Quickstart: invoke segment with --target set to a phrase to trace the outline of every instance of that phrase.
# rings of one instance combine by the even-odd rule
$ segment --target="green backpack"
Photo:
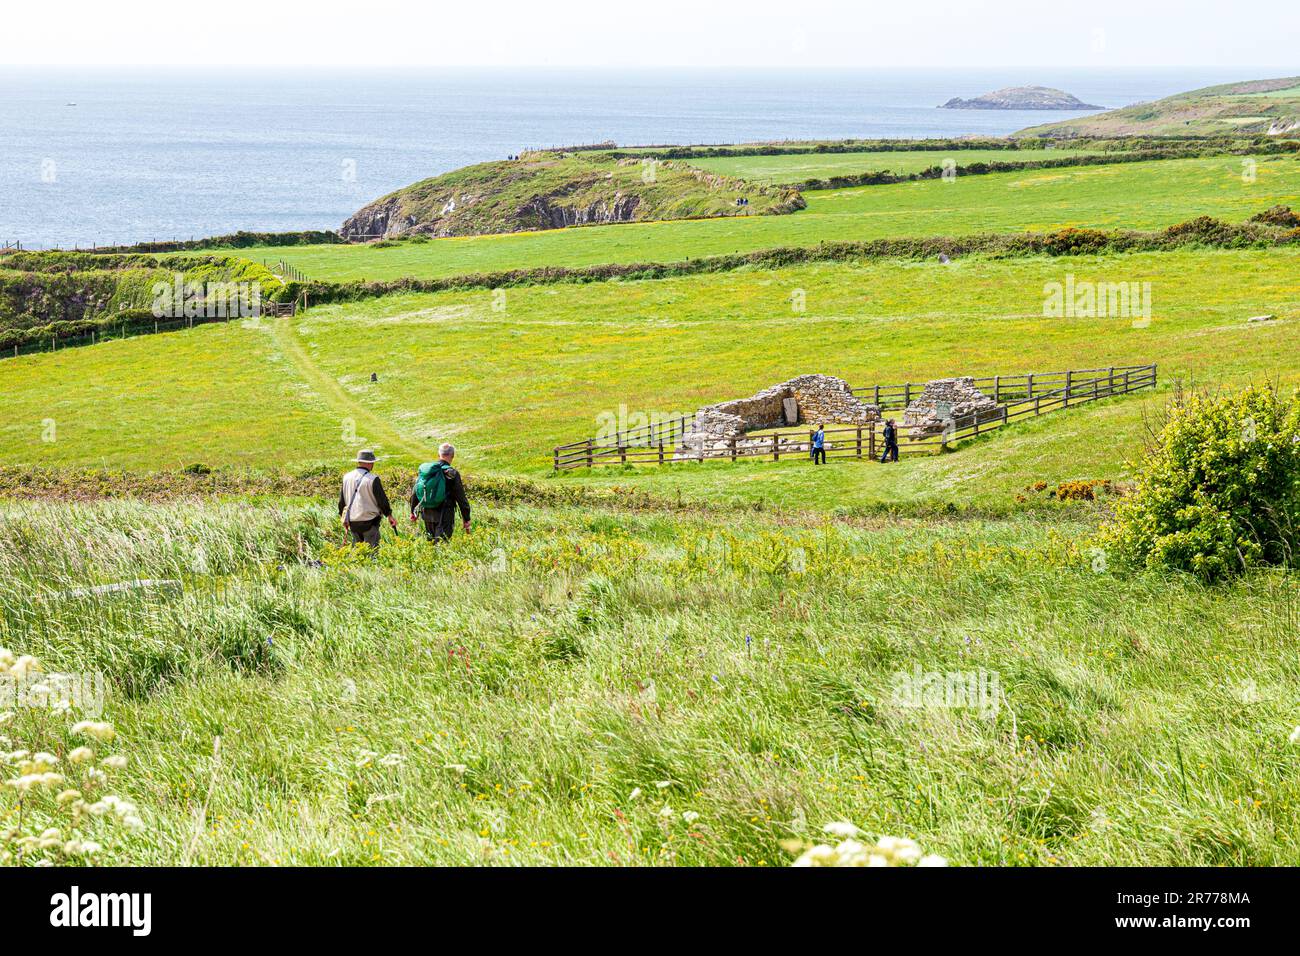
[[[450,466],[441,460],[422,464],[419,468],[414,491],[418,509],[423,510],[436,508],[446,501],[446,471]]]

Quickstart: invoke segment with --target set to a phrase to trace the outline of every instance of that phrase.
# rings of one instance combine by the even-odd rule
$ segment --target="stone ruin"
[[[976,414],[992,416],[1000,407],[997,402],[974,386],[972,377],[959,377],[929,381],[925,384],[922,394],[908,405],[903,414],[903,422],[911,437],[922,437],[942,433],[949,424]]]
[[[703,451],[729,450],[734,439],[738,450],[772,448],[772,439],[764,437],[745,439],[746,432],[799,424],[869,425],[880,420],[879,408],[854,397],[847,382],[840,378],[819,374],[807,374],[765,389],[752,396],[701,408],[682,438],[675,458],[693,458]],[[781,451],[808,451],[808,441],[781,438],[779,447]]]

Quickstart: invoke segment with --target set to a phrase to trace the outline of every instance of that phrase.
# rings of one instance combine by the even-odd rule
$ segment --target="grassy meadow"
[[[700,158],[689,160],[692,165],[725,175],[756,182],[779,184],[799,183],[809,180],[887,171],[900,175],[919,172],[951,160],[960,167],[978,163],[1039,161],[1064,156],[1096,155],[1105,151],[1098,149],[1066,149],[980,149],[847,152],[843,153],[809,153]]]
[[[1211,388],[1269,381],[1300,386],[1300,247],[1042,257],[836,262],[640,280],[394,295],[0,361],[0,673],[34,654],[48,671],[103,673],[109,690],[95,765],[77,762],[82,736],[38,709],[0,715],[0,780],[54,766],[91,806],[132,805],[83,820],[75,854],[43,834],[73,812],[49,790],[0,787],[0,864],[80,861],[138,865],[784,865],[831,820],[906,838],[958,865],[1293,865],[1300,862],[1300,749],[1294,743],[1300,586],[1288,573],[1255,571],[1227,583],[1113,567],[1092,547],[1177,382]],[[1050,229],[1069,225],[1155,229],[1207,214],[1236,222],[1277,203],[1300,207],[1300,162],[1261,156],[1254,182],[1243,182],[1240,156],[1034,171],[813,193],[800,213],[393,244],[248,250],[249,258],[286,259],[315,279],[433,276],[521,267],[657,260],[842,239]],[[1052,413],[938,454],[885,466],[863,461],[716,462],[550,473],[552,446],[594,435],[610,417],[682,414],[810,371],[839,375],[855,385],[1158,362],[1160,388]],[[342,545],[333,483],[362,446],[376,448],[391,497],[405,496],[412,466],[453,440],[474,507],[474,529],[435,549],[403,524],[374,557]],[[1048,291],[1067,280],[1151,285],[1151,317],[1048,317]],[[907,690],[918,678],[981,682],[979,700],[917,701]],[[1058,483],[1105,481],[1094,500],[1060,500]],[[144,580],[163,583],[97,595],[84,588]]]
[[[1089,519],[828,523],[725,514],[677,515],[500,507],[483,514],[478,530],[440,550],[391,537],[374,562],[337,546],[338,527],[320,504],[150,505],[128,503],[0,508],[0,643],[57,668],[104,671],[114,691],[109,710],[127,766],[86,792],[127,794],[145,823],[137,833],[92,820],[102,862],[225,865],[575,864],[608,865],[786,865],[783,840],[816,838],[824,821],[851,820],[871,833],[904,834],[958,865],[1295,864],[1300,751],[1286,743],[1294,715],[1296,582],[1264,576],[1216,591],[1182,580],[1097,574],[1079,552]],[[909,707],[898,675],[920,672],[997,674],[982,707]],[[183,590],[109,598],[69,598],[65,589],[128,577],[183,580]],[[57,821],[57,813],[29,800],[31,826]],[[48,727],[33,744],[57,753],[65,742]]]
[[[371,245],[330,245],[251,248],[240,253],[256,261],[287,261],[313,279],[332,280],[435,277],[543,266],[579,266],[606,263],[660,262],[785,246],[813,246],[824,241],[1049,230],[1070,226],[1105,228],[1160,229],[1204,214],[1236,223],[1277,203],[1300,208],[1300,156],[1258,156],[1253,183],[1243,181],[1243,157],[1219,157],[1038,170],[809,192],[806,210],[783,215],[756,215],[700,220],[636,223],[398,243],[382,247]]]
[[[216,326],[6,361],[13,370],[0,431],[9,464],[170,468],[338,463],[367,443],[406,465],[428,457],[443,439],[460,445],[464,470],[546,477],[553,446],[596,434],[602,414],[676,415],[813,370],[838,375],[858,386],[923,380],[953,374],[1003,374],[1159,362],[1163,389],[1176,380],[1240,384],[1274,377],[1300,382],[1295,356],[1300,298],[1294,283],[1300,252],[1279,249],[1151,253],[1089,257],[827,264],[646,281],[523,287],[506,290],[503,312],[487,290],[411,295],[316,307],[298,318]],[[1119,477],[1142,447],[1142,418],[1166,399],[1149,391],[1043,417],[954,454],[908,460],[896,469],[845,461],[814,471],[805,464],[720,463],[566,472],[556,482],[623,484],[706,500],[771,501],[790,495],[790,470],[799,468],[799,501],[823,509],[885,502],[935,504],[956,500],[1006,508],[1030,482]],[[1044,318],[1044,288],[1071,275],[1082,281],[1152,283],[1152,319],[1145,328],[1126,318]],[[1279,316],[1274,323],[1250,324],[1244,320],[1262,312]],[[56,441],[41,441],[45,420],[56,422]],[[793,312],[791,294],[803,290],[807,311]]]

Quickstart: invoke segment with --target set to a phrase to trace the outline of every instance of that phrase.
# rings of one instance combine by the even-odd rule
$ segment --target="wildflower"
[[[826,824],[823,828],[824,833],[843,838],[856,837],[861,833],[860,829],[856,826],[847,822],[834,822]]]
[[[111,770],[120,770],[126,767],[128,762],[126,757],[121,755],[112,755],[101,761],[101,766]]]
[[[666,780],[662,781],[657,781],[655,785],[659,789],[665,789],[671,786],[672,784],[671,780]]]
[[[672,818],[675,814],[670,805],[665,804],[665,806],[660,810],[659,816],[663,818]]]
[[[6,672],[13,676],[16,680],[21,680],[27,677],[31,674],[41,672],[41,667],[38,661],[33,657],[29,655],[24,655],[17,658],[9,667]]]
[[[78,790],[72,789],[68,789],[61,792],[56,798],[56,802],[61,805],[65,805],[81,798],[82,794]]]
[[[378,760],[380,766],[391,767],[399,765],[406,760],[404,756],[395,753],[389,753]]]
[[[1294,744],[1296,743],[1300,743],[1300,726],[1297,726],[1289,736],[1289,742]]]
[[[16,658],[12,651],[6,648],[0,647],[0,674],[7,673],[15,662]]]
[[[836,852],[834,848],[824,844],[819,844],[808,849],[796,859],[792,865],[796,867],[835,866]]]
[[[692,824],[699,819],[700,814],[695,811],[685,811],[682,815],[683,820],[688,824]]]
[[[635,787],[629,795],[629,800],[634,801],[638,799],[641,795],[642,791],[640,787]]]
[[[94,755],[93,751],[89,747],[81,746],[71,750],[67,756],[68,761],[74,764],[79,764],[93,759]]]
[[[71,728],[72,734],[89,736],[102,742],[107,742],[115,736],[114,728],[108,722],[80,721]]]

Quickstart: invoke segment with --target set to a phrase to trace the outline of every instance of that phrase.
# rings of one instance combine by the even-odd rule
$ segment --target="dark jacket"
[[[445,471],[446,493],[445,500],[439,508],[429,510],[438,511],[458,507],[462,520],[468,522],[470,518],[470,507],[464,490],[463,481],[459,473],[454,467],[448,466]],[[419,504],[418,499],[413,488],[409,500],[409,508],[412,513],[416,513]]]
[[[884,427],[884,439],[887,445],[892,445],[897,443],[897,429],[895,425],[889,424],[887,423]]]

